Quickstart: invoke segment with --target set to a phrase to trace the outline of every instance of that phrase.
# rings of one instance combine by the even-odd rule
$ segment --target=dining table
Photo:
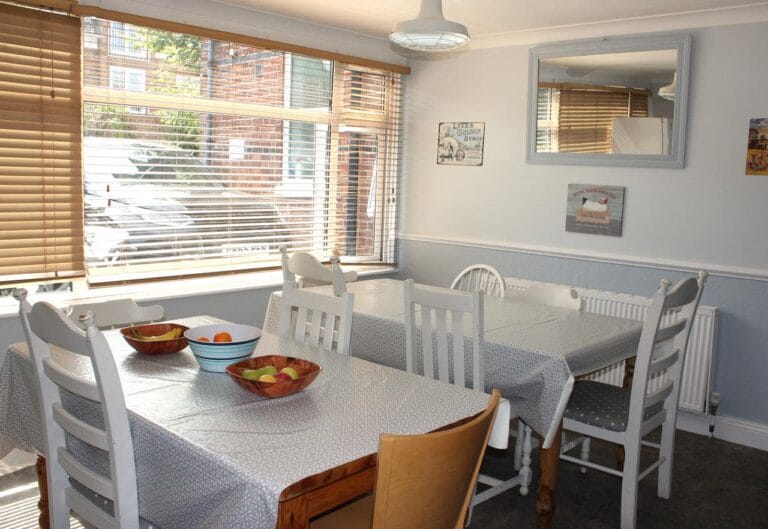
[[[541,436],[540,469],[537,503],[537,527],[544,528],[550,527],[555,507],[555,495],[562,431],[562,418],[576,377],[593,372],[634,356],[638,345],[642,324],[637,321],[523,301],[508,295],[503,298],[484,296],[484,382],[486,389],[498,388],[519,417]],[[404,281],[383,278],[347,283],[347,289],[354,297],[354,305],[350,348],[355,356],[397,369],[405,369]],[[281,292],[271,294],[263,328],[274,332],[278,329],[282,302]],[[332,296],[331,286],[318,286],[311,289]],[[470,357],[471,343],[465,332],[465,356]]]
[[[486,408],[490,395],[424,378],[352,355],[344,355],[301,345],[268,331],[262,333],[253,356],[277,354],[302,358],[317,363],[322,369],[315,381],[301,392],[281,398],[267,399],[241,388],[227,374],[202,371],[187,347],[179,353],[149,356],[135,352],[115,329],[105,332],[118,368],[133,436],[140,515],[162,529],[307,529],[311,518],[373,490],[379,437],[382,433],[417,434],[438,430],[471,418]],[[45,454],[37,385],[26,343],[11,344],[0,371],[0,458],[16,447]],[[53,358],[87,378],[93,376],[88,358],[52,347]],[[100,451],[74,443],[73,448],[79,458],[93,470],[108,474],[108,462]],[[65,394],[62,402],[87,420],[99,422],[100,412],[96,404]],[[223,322],[208,315],[174,320],[190,327]],[[40,481],[43,506],[45,501],[44,471]]]

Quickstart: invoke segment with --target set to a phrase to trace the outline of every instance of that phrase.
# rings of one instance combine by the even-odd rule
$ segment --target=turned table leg
[[[538,489],[538,496],[536,505],[537,519],[537,529],[550,529],[552,520],[555,509],[555,493],[559,467],[559,462],[562,434],[562,423],[556,431],[552,444],[548,449],[540,448],[540,481]]]
[[[38,508],[40,513],[38,522],[40,529],[50,529],[47,480],[46,461],[42,455],[38,455],[36,463],[36,471],[38,483],[40,498],[38,502]]]

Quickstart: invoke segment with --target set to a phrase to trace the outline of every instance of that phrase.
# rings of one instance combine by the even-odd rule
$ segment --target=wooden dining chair
[[[133,299],[127,298],[103,302],[75,304],[68,307],[66,313],[76,324],[80,315],[88,311],[94,313],[95,324],[99,329],[114,328],[122,326],[161,321],[164,317],[164,309],[162,305],[142,306],[138,305]]]
[[[441,431],[418,435],[381,435],[374,494],[352,503],[327,515],[311,521],[310,529],[461,529],[470,503],[500,397],[498,390],[494,390],[485,411],[466,423]]]
[[[566,409],[563,424],[565,430],[584,436],[599,438],[623,447],[625,458],[622,471],[603,466],[587,460],[583,450],[580,459],[563,453],[562,459],[622,477],[621,510],[621,529],[634,529],[636,524],[638,483],[658,467],[657,495],[662,498],[670,498],[674,442],[681,377],[693,319],[700,300],[707,273],[701,272],[698,278],[683,279],[670,289],[670,282],[665,279],[651,301],[642,330],[636,358],[632,388],[623,388],[595,381],[584,380],[576,383]],[[642,445],[658,449],[658,459],[640,472],[640,454]],[[661,425],[661,441],[657,443],[643,440],[648,434]],[[679,316],[669,325],[661,326],[662,316],[670,311],[679,312]]]
[[[344,293],[339,297],[331,296],[298,288],[290,283],[284,286],[282,293],[282,306],[280,320],[280,334],[297,342],[315,347],[320,347],[328,351],[334,350],[342,354],[349,354],[354,297],[351,293]]]
[[[50,524],[51,529],[69,529],[71,511],[94,527],[116,529],[151,529],[153,525],[139,517],[137,488],[133,446],[127,411],[115,361],[107,341],[95,324],[96,318],[88,311],[79,318],[86,330],[80,329],[60,310],[46,302],[38,302],[32,307],[26,299],[26,290],[20,289],[13,293],[20,302],[20,316],[38,383],[43,416]],[[109,459],[109,477],[88,468],[72,450],[72,443],[67,443],[66,434],[106,453]],[[62,403],[62,390],[87,401],[99,410],[103,419],[103,427],[84,421],[77,412]],[[93,376],[83,376],[81,366],[73,370],[71,363],[58,361],[67,352],[51,353],[51,345],[86,359]]]
[[[509,295],[514,299],[544,305],[573,310],[583,310],[583,301],[574,288],[563,286],[542,284],[544,285],[531,285],[525,290]],[[531,453],[533,448],[532,429],[521,420],[518,420],[514,457],[514,468],[523,474],[523,483],[520,488],[520,493],[526,496],[532,475],[530,469],[531,459]],[[589,444],[584,444],[585,450],[588,450]]]
[[[356,281],[359,275],[354,271],[342,272],[339,259],[336,255],[331,256],[329,260],[331,264],[330,268],[326,267],[311,254],[304,252],[294,252],[289,258],[286,246],[281,246],[280,250],[284,285],[293,283],[300,288],[325,285],[333,285],[334,295],[338,297],[347,292],[346,283]]]
[[[478,290],[489,296],[503,298],[506,294],[506,285],[503,277],[499,271],[490,265],[480,264],[476,264],[468,267],[461,271],[452,282],[450,288],[455,290],[468,291]]]

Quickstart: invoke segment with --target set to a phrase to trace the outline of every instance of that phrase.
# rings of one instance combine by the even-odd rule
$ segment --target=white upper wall
[[[764,57],[768,57],[768,23],[763,23],[691,30],[693,38],[686,167],[682,170],[638,168],[530,165],[525,163],[528,51],[527,45],[472,51],[446,60],[413,62],[407,85],[402,233],[407,236],[475,243],[539,251],[705,268],[768,277],[768,248],[765,231],[768,224],[768,177],[744,176],[747,133],[750,118],[768,116],[765,97],[768,75]],[[614,237],[569,233],[564,230],[567,187],[569,183],[626,186],[623,237]],[[436,157],[438,123],[446,121],[486,121],[484,166],[480,167],[437,166]]]
[[[100,7],[104,9],[172,21],[287,43],[374,60],[396,64],[405,64],[405,60],[391,49],[388,40],[302,21],[291,18],[211,2],[210,0],[79,0],[80,4]]]

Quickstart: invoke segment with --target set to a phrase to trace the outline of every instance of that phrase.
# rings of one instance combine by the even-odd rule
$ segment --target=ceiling
[[[443,8],[446,18],[466,25],[474,38],[540,30],[663,17],[686,14],[727,12],[734,9],[768,5],[765,1],[757,2],[746,0],[619,0],[549,0],[545,2],[533,2],[529,0],[443,0]],[[288,17],[358,33],[385,38],[397,22],[416,18],[421,0],[210,0],[214,2]]]

